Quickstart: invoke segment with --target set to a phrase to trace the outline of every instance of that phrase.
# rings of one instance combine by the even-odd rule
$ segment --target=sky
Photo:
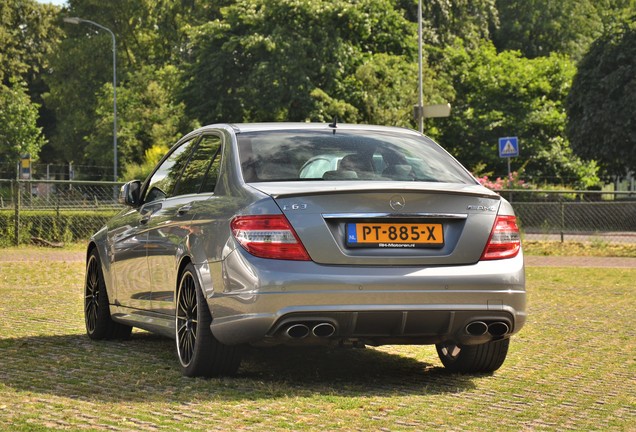
[[[66,2],[66,0],[36,0],[37,2],[42,3],[48,3],[60,6],[64,6]]]

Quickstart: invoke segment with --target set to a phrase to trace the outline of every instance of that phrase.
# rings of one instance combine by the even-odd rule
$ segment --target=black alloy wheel
[[[87,266],[85,288],[85,320],[87,333],[90,335],[95,333],[98,317],[100,288],[97,258],[91,253]]]
[[[436,345],[438,355],[443,364],[448,371],[456,373],[490,373],[499,369],[504,362],[506,358],[509,346],[510,338],[493,341],[484,344],[476,345],[460,345],[452,342]]]
[[[193,377],[198,376],[209,377],[235,374],[240,364],[240,347],[222,344],[213,335],[210,328],[212,318],[198,281],[193,264],[189,263],[182,272],[177,290],[175,319],[177,355],[184,375]]]
[[[177,348],[178,356],[182,366],[186,368],[191,364],[195,349],[197,334],[198,320],[196,287],[193,275],[188,271],[183,274],[179,288],[178,299],[176,314]]]
[[[84,294],[84,306],[85,324],[87,333],[90,338],[95,340],[106,339],[125,339],[129,338],[132,330],[131,326],[121,324],[113,321],[110,314],[108,294],[106,288],[102,272],[100,259],[97,250],[93,249],[90,253],[87,261]]]

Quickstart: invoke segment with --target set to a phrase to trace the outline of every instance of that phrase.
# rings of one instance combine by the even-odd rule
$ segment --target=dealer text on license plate
[[[437,247],[442,247],[444,244],[444,237],[442,224],[436,223],[348,223],[346,244],[350,247],[369,247],[394,248]]]

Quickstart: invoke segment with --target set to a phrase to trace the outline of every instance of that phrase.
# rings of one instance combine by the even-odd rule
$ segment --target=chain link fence
[[[506,190],[499,193],[510,201],[519,219],[526,239],[545,240],[599,241],[627,243],[636,243],[636,192],[570,191],[513,190]]]
[[[121,184],[112,182],[68,181],[53,181],[0,180],[0,246],[14,245],[33,242],[41,244],[55,245],[86,240],[122,208],[116,201]]]
[[[78,179],[92,181],[101,181],[105,179],[112,179],[113,173],[113,166],[78,165],[69,163],[63,164],[28,163],[29,171],[29,178],[32,180],[74,180]],[[0,163],[0,179],[25,179],[21,175],[21,168],[20,163]]]
[[[0,246],[36,242],[56,244],[64,242],[85,241],[122,208],[116,201],[121,184],[112,182],[0,180]],[[526,239],[572,241],[598,241],[636,243],[636,192],[557,191],[515,190],[498,191],[513,204]]]

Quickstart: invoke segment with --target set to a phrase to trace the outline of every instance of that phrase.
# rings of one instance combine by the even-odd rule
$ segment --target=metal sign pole
[[[509,185],[508,185],[510,188],[510,182],[512,181],[511,170],[511,157],[508,157],[507,160],[508,169],[508,173]]]

